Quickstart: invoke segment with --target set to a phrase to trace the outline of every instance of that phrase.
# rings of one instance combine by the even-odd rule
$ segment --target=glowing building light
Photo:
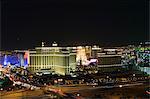
[[[87,64],[87,59],[86,55],[85,48],[81,46],[78,46],[77,49],[77,59],[76,57],[77,62],[80,62],[80,60],[82,65],[87,65],[88,63]]]
[[[7,55],[5,55],[4,58],[4,65],[7,65]]]

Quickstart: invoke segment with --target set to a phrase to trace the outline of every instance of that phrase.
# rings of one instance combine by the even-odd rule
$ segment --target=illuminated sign
[[[96,59],[90,59],[91,64],[92,63],[97,62],[99,61]]]

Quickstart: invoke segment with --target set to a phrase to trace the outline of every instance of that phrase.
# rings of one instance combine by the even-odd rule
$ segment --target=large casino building
[[[97,59],[98,61],[97,65],[99,70],[103,71],[107,71],[105,72],[109,71],[118,70],[120,67],[121,69],[123,65],[122,62],[122,55],[123,49],[121,48],[101,48],[97,46],[93,46],[92,49],[91,53],[91,57]]]
[[[33,50],[30,50],[29,53],[30,58],[29,69],[33,72],[38,72],[49,73],[53,73],[62,75],[66,75],[67,73],[67,75],[76,70],[76,47],[57,47],[59,46],[55,43],[50,47],[45,47],[43,44],[42,47],[37,47]]]

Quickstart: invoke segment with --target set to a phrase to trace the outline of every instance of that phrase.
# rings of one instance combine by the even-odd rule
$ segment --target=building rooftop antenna
[[[54,46],[58,46],[58,44],[54,41],[55,42],[51,45]]]
[[[46,46],[44,44],[46,43],[42,42],[42,47]]]

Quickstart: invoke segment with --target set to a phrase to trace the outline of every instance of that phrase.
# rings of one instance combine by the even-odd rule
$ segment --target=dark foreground
[[[77,99],[149,99],[149,97],[147,93],[146,94],[146,90],[149,86],[148,84],[144,84],[142,85],[127,86],[123,87],[107,88],[99,88],[95,86],[84,86],[70,87],[58,86],[60,87],[57,87],[61,89],[63,93],[67,93],[70,95],[68,96],[63,96],[58,93],[44,93],[43,89],[36,90],[32,91],[26,90],[22,90],[7,92],[1,92],[0,99],[74,99],[72,98]]]
[[[150,98],[146,92],[146,89],[149,87],[146,85],[140,85],[136,86],[132,86],[128,87],[117,88],[101,89],[97,89],[85,90],[79,91],[84,98],[87,99],[150,99]]]

